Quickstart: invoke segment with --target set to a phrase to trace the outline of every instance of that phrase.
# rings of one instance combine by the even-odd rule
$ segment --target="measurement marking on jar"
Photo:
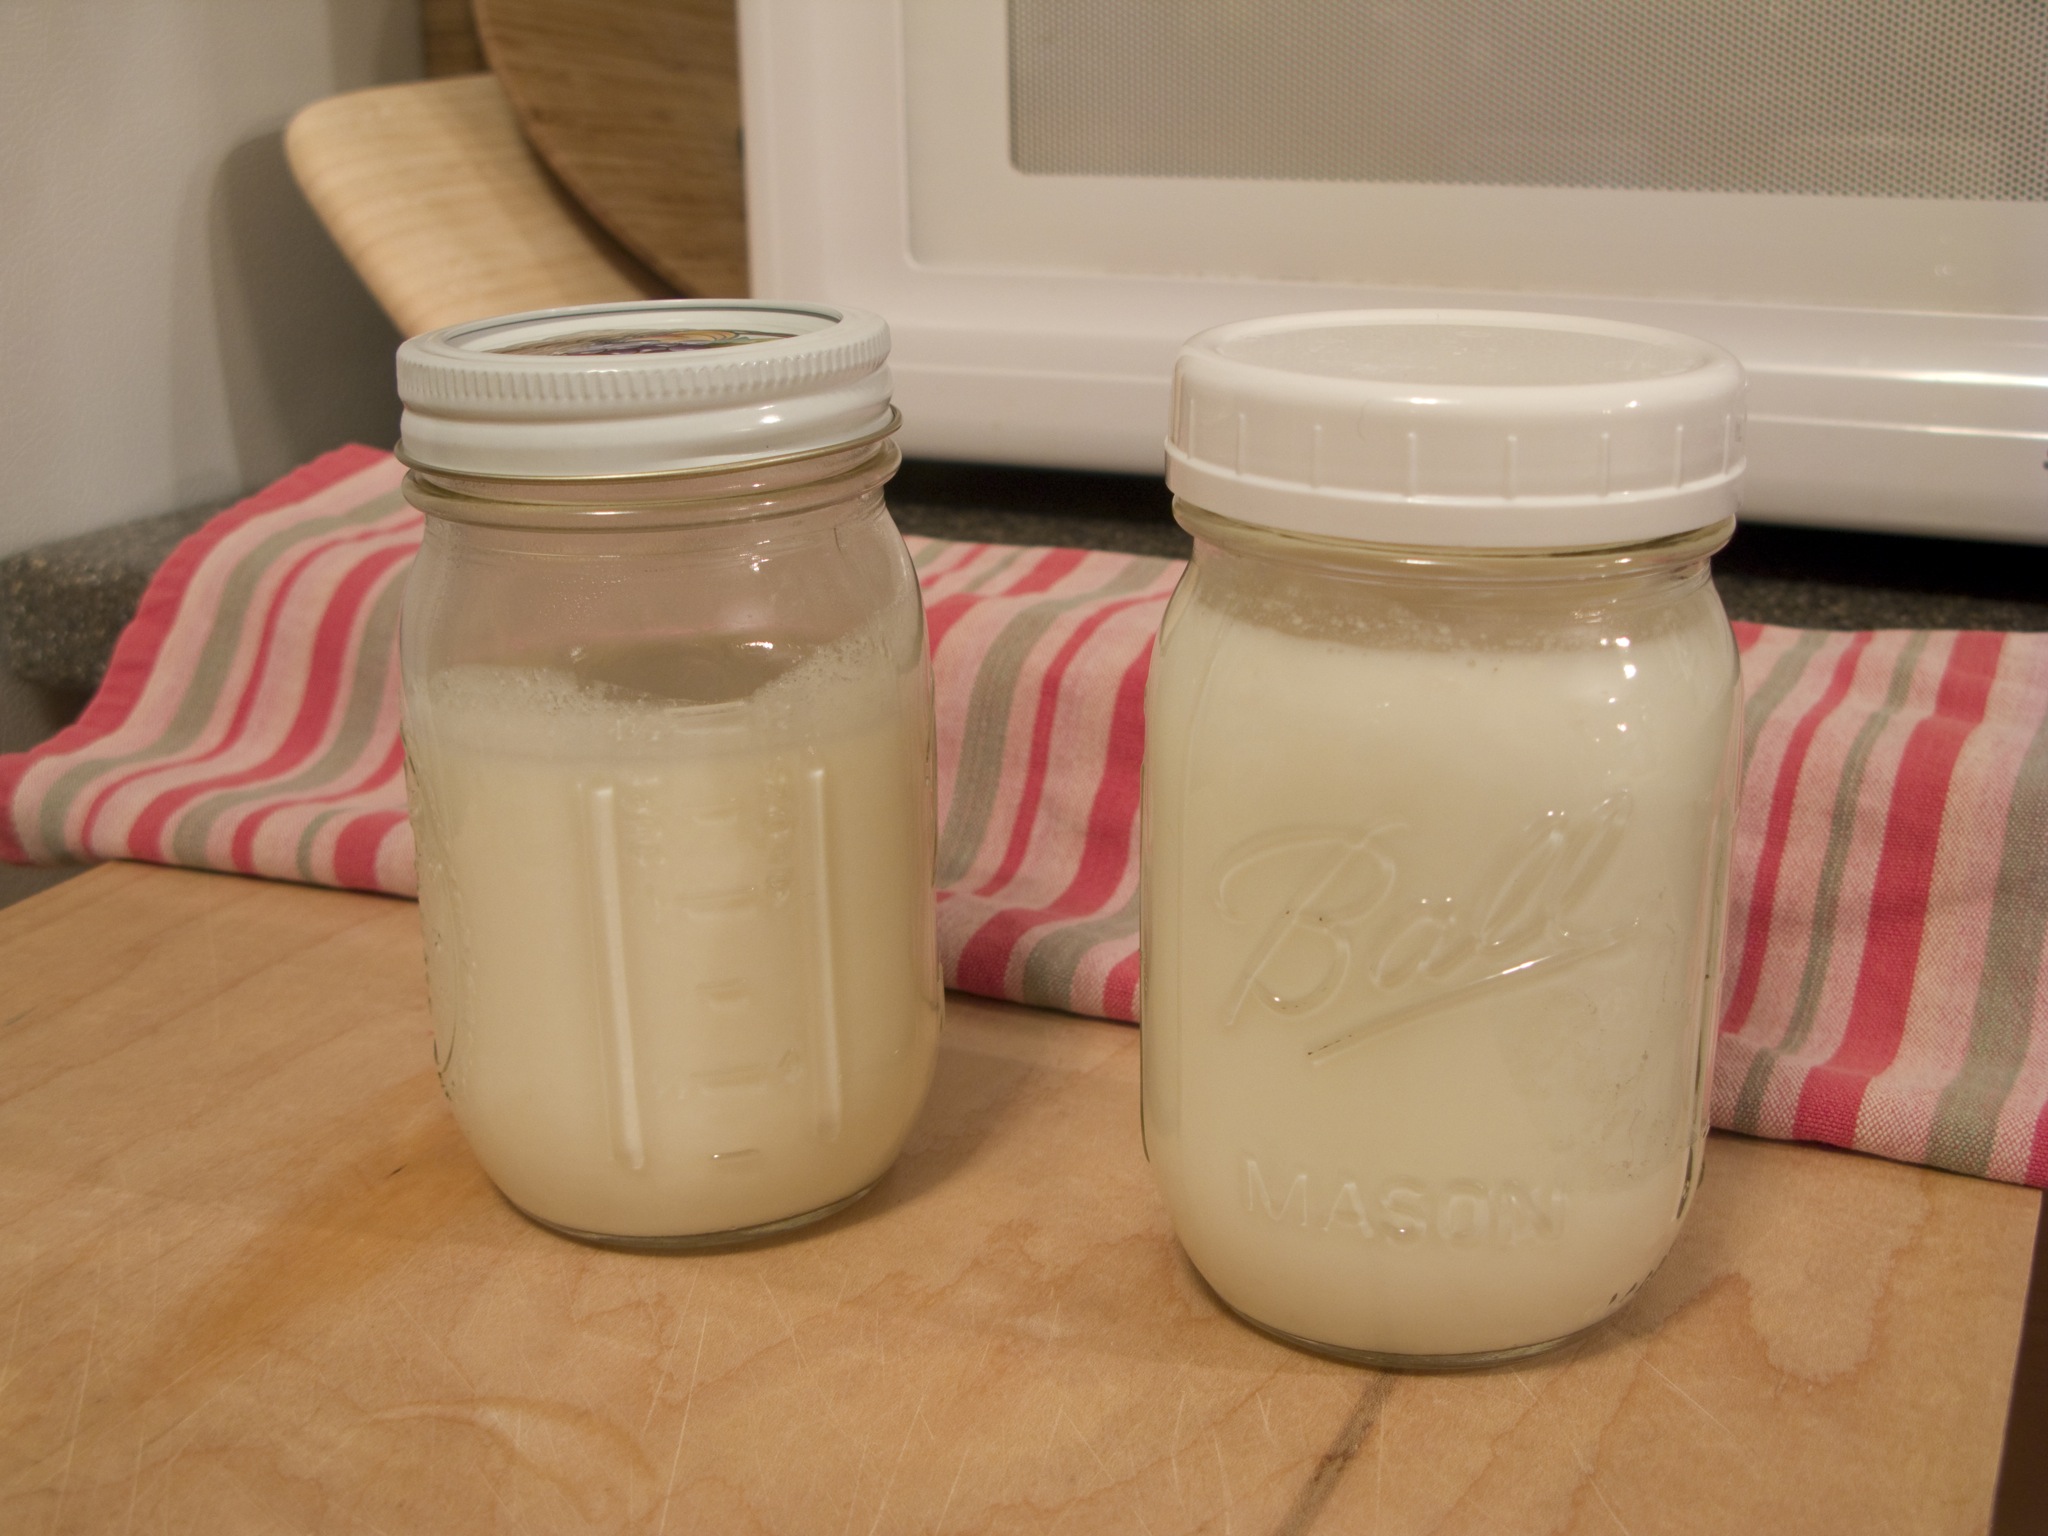
[[[817,1077],[819,1129],[827,1141],[838,1137],[843,1117],[839,1027],[836,1003],[836,983],[831,928],[827,850],[825,767],[815,764],[806,772],[807,790],[804,807],[809,819],[811,899],[818,997]]]
[[[704,982],[698,985],[697,992],[707,1007],[721,1011],[743,1011],[754,1002],[753,990],[744,979],[731,978]]]
[[[624,928],[614,787],[600,784],[590,791],[588,805],[594,873],[605,965],[605,1010],[609,1097],[614,1139],[614,1155],[630,1169],[643,1170],[646,1160],[639,1105]]]

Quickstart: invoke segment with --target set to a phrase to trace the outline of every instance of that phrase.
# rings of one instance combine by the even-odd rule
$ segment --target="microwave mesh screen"
[[[1214,0],[1008,0],[1012,163],[1025,174],[1432,183],[2019,201],[2048,201],[2048,0]]]

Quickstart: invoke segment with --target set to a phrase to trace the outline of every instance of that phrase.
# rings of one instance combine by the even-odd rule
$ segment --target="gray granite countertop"
[[[2048,630],[2048,548],[1796,529],[1751,523],[1715,561],[1715,578],[1733,618],[1831,628],[1922,627]],[[218,507],[208,504],[21,551],[0,561],[0,653],[17,678],[57,693],[82,695],[98,684],[122,625],[132,616],[150,576],[178,543]],[[1167,491],[1157,478],[912,461],[888,491],[892,510],[904,531],[939,537],[1038,544],[1066,544],[1168,556],[1186,556],[1190,540],[1172,519]]]
[[[134,615],[150,578],[182,540],[228,503],[217,501],[140,519],[31,548],[0,559],[0,656],[13,674],[24,682],[62,694],[90,693],[103,674],[120,631]]]

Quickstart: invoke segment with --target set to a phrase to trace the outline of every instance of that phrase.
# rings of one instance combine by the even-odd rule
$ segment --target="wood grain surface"
[[[591,213],[641,260],[684,293],[700,297],[744,296],[748,283],[734,0],[475,0],[476,22],[488,58],[540,154]]]
[[[868,1200],[834,1221],[753,1249],[683,1257],[630,1256],[581,1247],[528,1225],[493,1194],[454,1127],[431,1070],[415,908],[395,900],[149,868],[110,865],[0,914],[0,1528],[7,1531],[1266,1532],[1971,1532],[1984,1530],[2039,1196],[2032,1192],[1823,1150],[1716,1137],[1696,1209],[1670,1261],[1621,1316],[1571,1348],[1514,1368],[1462,1376],[1385,1376],[1284,1349],[1227,1317],[1178,1254],[1138,1147],[1134,1030],[954,997],[935,1091],[902,1161]]]
[[[660,295],[674,290],[616,244],[567,194],[526,143],[501,87],[489,74],[374,88],[324,100],[303,110],[287,130],[286,147],[295,178],[341,250],[401,332],[409,335],[472,319],[529,309]]]

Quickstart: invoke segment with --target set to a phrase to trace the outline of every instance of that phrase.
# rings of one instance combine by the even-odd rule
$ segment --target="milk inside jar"
[[[1143,1040],[1145,1142],[1182,1245],[1221,1300],[1258,1325],[1300,1343],[1381,1363],[1474,1363],[1526,1353],[1590,1327],[1625,1303],[1666,1254],[1699,1176],[1736,762],[1735,651],[1705,563],[1726,536],[1737,457],[1740,372],[1712,347],[1663,333],[1530,316],[1364,314],[1254,323],[1198,338],[1181,372],[1172,475],[1197,554],[1166,618],[1151,678],[1144,788]],[[1691,460],[1669,418],[1654,425],[1663,476],[1631,433],[1662,391],[1662,412],[1713,443]],[[1516,440],[1480,467],[1468,456],[1488,435]]]
[[[759,681],[762,668],[744,641],[710,655],[624,652],[578,668],[459,666],[429,679],[408,731],[439,1067],[463,1131],[514,1204],[551,1224],[622,1237],[753,1228],[829,1205],[871,1185],[892,1159],[927,1084],[939,1010],[930,927],[921,678],[863,666],[858,634]],[[664,671],[684,674],[669,693],[657,692]]]
[[[452,1111],[484,1169],[521,1212],[573,1236],[648,1247],[727,1241],[827,1216],[873,1186],[897,1155],[930,1084],[942,1000],[934,935],[931,683],[915,573],[880,496],[896,461],[881,321],[824,308],[673,301],[513,316],[414,340],[400,353],[410,497],[429,517],[408,590],[402,635],[407,767],[437,1064]]]

